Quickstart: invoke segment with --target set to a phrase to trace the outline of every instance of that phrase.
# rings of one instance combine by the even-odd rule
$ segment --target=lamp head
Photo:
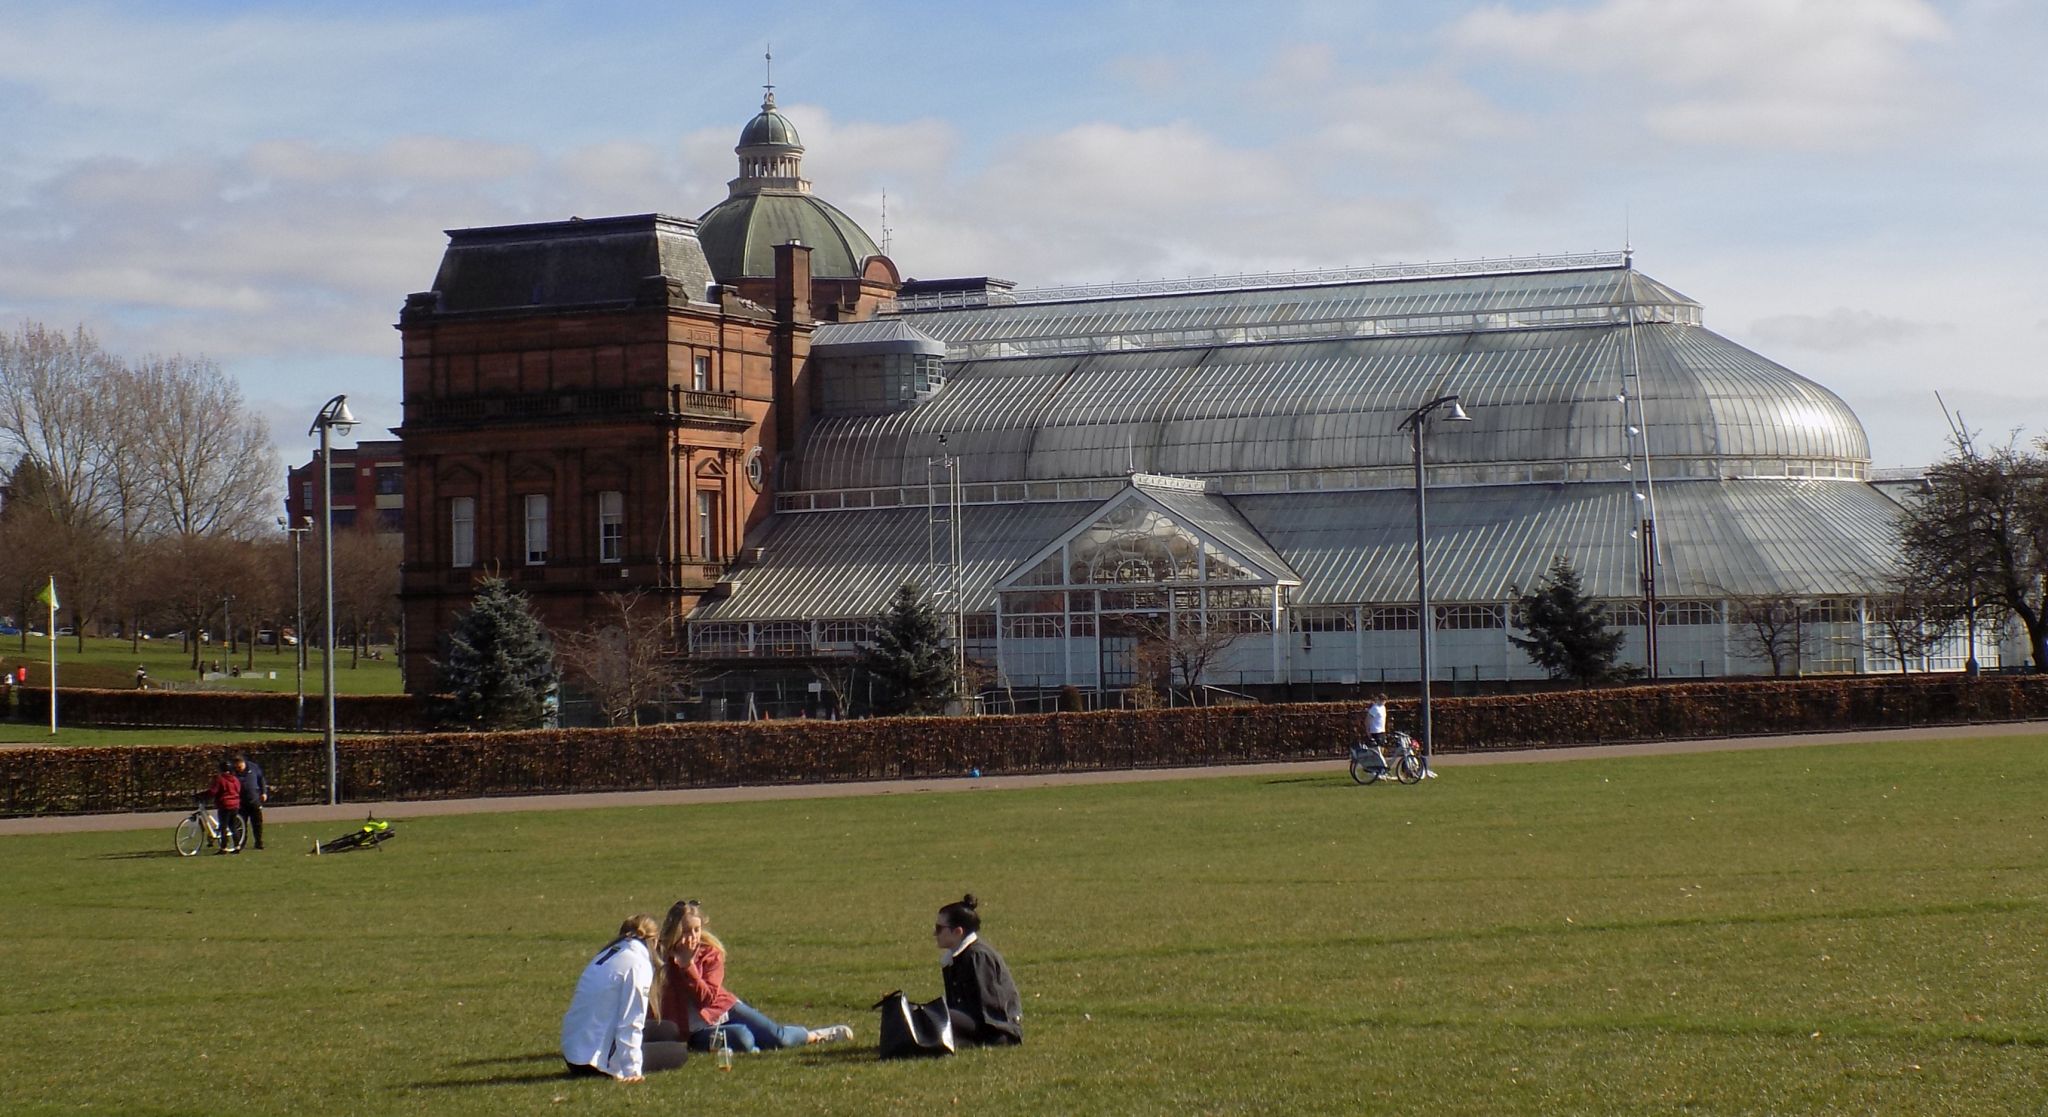
[[[323,428],[344,436],[350,433],[357,422],[347,405],[345,394],[333,397],[320,410],[308,434],[317,434]]]
[[[1466,413],[1461,404],[1456,399],[1451,402],[1449,413],[1445,417],[1447,421],[1458,422],[1469,422],[1473,421],[1470,415]]]

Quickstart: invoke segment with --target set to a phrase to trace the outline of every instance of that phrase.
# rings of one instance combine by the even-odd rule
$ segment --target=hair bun
[[[978,900],[973,894],[969,893],[964,896],[961,902],[962,906],[970,910],[976,910],[978,907]]]

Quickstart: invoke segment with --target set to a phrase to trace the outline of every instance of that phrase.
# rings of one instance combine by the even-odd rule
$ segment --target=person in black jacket
[[[261,766],[241,752],[236,752],[232,758],[232,769],[241,786],[239,814],[246,841],[251,841],[257,850],[263,849],[263,807],[268,795],[268,784]]]
[[[971,893],[958,902],[940,908],[933,933],[941,955],[944,1000],[950,1014],[957,1043],[980,1045],[1012,1045],[1022,1043],[1020,995],[1007,964],[998,952],[979,939],[978,901]]]

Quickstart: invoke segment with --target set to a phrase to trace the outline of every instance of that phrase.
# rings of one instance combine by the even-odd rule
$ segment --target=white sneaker
[[[1437,776],[1433,769],[1425,769],[1424,773],[1424,778],[1436,778]]]
[[[849,1025],[841,1024],[816,1030],[811,1035],[810,1042],[815,1043],[852,1041],[854,1035],[853,1030]]]

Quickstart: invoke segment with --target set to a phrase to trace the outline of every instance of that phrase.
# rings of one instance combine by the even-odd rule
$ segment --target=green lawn
[[[59,686],[128,688],[133,685],[136,666],[144,666],[154,681],[187,684],[198,681],[189,653],[175,641],[143,641],[139,651],[126,639],[85,638],[83,651],[75,637],[58,638]],[[230,662],[244,670],[240,677],[210,681],[207,686],[229,689],[291,693],[295,690],[294,648],[257,647],[252,660],[245,645],[238,645],[232,660],[221,645],[202,646],[201,659],[208,664],[218,660],[224,669]],[[339,649],[335,658],[336,694],[397,694],[403,689],[393,648],[381,647],[381,660],[359,659],[353,668],[348,648]],[[49,640],[32,638],[0,637],[0,666],[8,670],[27,664],[32,686],[48,685]],[[321,661],[318,649],[309,649],[305,677],[308,695],[318,695],[321,689]]]
[[[1330,775],[599,811],[452,816],[409,822],[385,851],[312,859],[300,851],[345,826],[273,826],[269,851],[232,858],[173,859],[168,831],[0,838],[0,1112],[408,1114],[851,1113],[2007,1114],[2039,1111],[2048,1074],[2048,958],[2040,941],[2048,883],[2048,736],[1456,768],[1426,786],[1358,788]],[[700,897],[731,949],[731,986],[769,1013],[806,1024],[854,1022],[861,1045],[746,1058],[730,1076],[701,1062],[638,1086],[561,1078],[555,1033],[575,975],[624,914]],[[986,937],[1010,958],[1026,998],[1026,1046],[910,1065],[872,1062],[873,1000],[892,988],[936,996],[932,911],[969,888],[985,898]]]

